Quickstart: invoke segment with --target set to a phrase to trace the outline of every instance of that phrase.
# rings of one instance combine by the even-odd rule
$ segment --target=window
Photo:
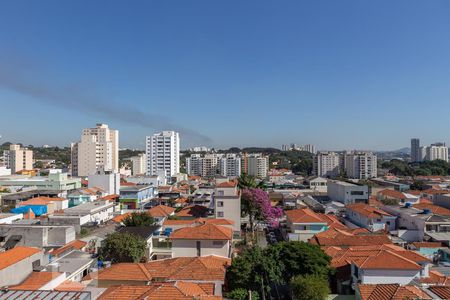
[[[224,217],[224,212],[217,212],[217,217],[222,218]]]
[[[221,241],[213,241],[213,246],[222,246],[223,244],[223,242]]]
[[[224,196],[224,191],[218,191],[218,196]]]
[[[217,204],[218,207],[223,207],[224,203],[223,201],[218,201]]]
[[[201,241],[197,241],[196,243],[197,251],[197,256],[200,257],[201,255]]]

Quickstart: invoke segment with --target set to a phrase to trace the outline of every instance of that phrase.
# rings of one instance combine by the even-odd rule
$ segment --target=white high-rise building
[[[146,137],[147,172],[147,175],[152,175],[154,176],[160,174],[160,171],[164,171],[166,177],[171,177],[179,173],[180,165],[180,144],[179,133],[172,131],[162,131],[164,132],[157,133],[151,136]]]
[[[222,176],[231,177],[239,177],[241,174],[241,158],[238,154],[227,154],[220,159],[220,173]]]
[[[362,179],[368,179],[372,178],[377,177],[377,157],[371,152],[357,151],[359,152],[352,152],[344,154],[344,166],[346,174],[349,178]]]
[[[340,175],[340,157],[338,153],[332,152],[319,152],[314,156],[313,171],[314,175],[321,177],[334,178]]]
[[[87,176],[95,174],[99,171],[104,171],[116,173],[119,172],[119,135],[118,130],[111,129],[105,124],[97,124],[96,127],[92,128],[83,129],[80,142],[71,145],[72,173],[73,176]]]
[[[316,148],[315,145],[309,144],[308,144],[304,146],[304,151],[311,152],[309,153],[316,154],[317,150],[316,152]]]
[[[138,175],[142,175],[146,173],[147,167],[147,157],[145,153],[141,153],[138,155],[130,158],[130,159],[132,163],[132,175],[134,176]]]
[[[199,154],[192,154],[190,157],[186,158],[186,170],[188,175],[191,175],[205,177],[213,177],[219,174],[219,161],[222,155],[214,154],[207,154],[203,155]]]
[[[435,144],[431,144],[428,148],[427,146],[425,152],[426,153],[425,158],[425,160],[433,161],[434,160],[443,160],[447,162],[449,161],[448,158],[448,148],[445,143],[433,143]]]
[[[260,178],[266,178],[268,174],[269,168],[269,158],[268,156],[264,156],[261,154],[252,154],[250,155],[245,155],[243,158],[244,170],[248,175]]]
[[[33,151],[26,148],[21,148],[21,146],[16,144],[11,144],[9,150],[5,150],[3,160],[4,158],[4,163],[7,169],[10,169],[12,174],[24,170],[33,170]]]

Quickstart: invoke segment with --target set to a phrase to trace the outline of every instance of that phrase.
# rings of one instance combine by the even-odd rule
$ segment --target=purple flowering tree
[[[268,193],[261,189],[257,188],[249,188],[242,190],[242,216],[249,216],[249,222],[250,228],[253,234],[256,225],[256,221],[261,221],[269,223],[272,226],[278,226],[278,220],[282,215],[282,211],[280,208],[272,207],[270,199]]]

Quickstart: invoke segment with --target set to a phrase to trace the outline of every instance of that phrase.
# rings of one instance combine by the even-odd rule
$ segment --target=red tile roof
[[[415,242],[411,244],[414,245],[417,249],[424,248],[438,248],[445,247],[442,243],[438,242]]]
[[[235,188],[237,186],[237,182],[233,181],[229,181],[227,182],[223,182],[217,185],[216,187],[223,188]]]
[[[342,247],[365,246],[376,245],[391,244],[392,242],[386,234],[377,234],[375,233],[371,234],[366,231],[360,233],[332,228],[328,230],[317,234],[308,241],[312,244],[316,244],[322,247],[326,247],[335,246]]]
[[[225,275],[226,267],[230,265],[231,260],[226,258],[215,256],[206,256],[204,257],[183,257],[153,261],[144,264],[130,263],[121,263],[115,264],[108,268],[87,275],[83,280],[89,280],[94,279],[110,281],[139,281],[148,282],[154,280],[162,280],[173,281],[177,280],[200,281],[209,282],[220,281],[224,281]]]
[[[436,295],[442,299],[450,299],[450,286],[430,286],[429,289],[432,293]]]
[[[55,291],[81,291],[85,289],[86,287],[86,286],[78,282],[70,281],[71,280],[66,280],[55,288]]]
[[[401,286],[398,284],[358,284],[357,288],[359,291],[362,300],[393,300],[416,299],[421,299],[426,300],[433,299],[418,287],[411,285]]]
[[[423,268],[413,261],[393,252],[381,250],[376,255],[367,257],[367,258],[361,261],[357,260],[354,263],[361,269],[374,269],[389,270],[393,269],[398,270],[420,270]]]
[[[231,228],[225,226],[221,226],[213,224],[204,224],[199,226],[193,227],[186,227],[176,230],[172,232],[169,238],[172,240],[181,240],[179,239],[186,240],[232,240],[233,232]]]
[[[450,216],[450,210],[446,208],[439,206],[431,204],[425,203],[419,203],[413,205],[414,208],[422,210],[427,209],[431,211],[432,213],[444,216]]]
[[[375,207],[373,207],[363,203],[357,203],[353,204],[346,205],[347,209],[348,209],[359,214],[371,219],[376,218],[380,218],[384,216],[391,216],[391,215],[380,209]]]
[[[40,249],[22,246],[17,246],[12,249],[0,253],[0,270],[4,269],[14,264],[34,255],[42,251]]]
[[[175,208],[163,205],[158,205],[148,210],[148,213],[153,217],[167,217],[171,215],[175,212]]]
[[[64,273],[52,272],[32,272],[30,276],[29,276],[19,285],[13,286],[8,289],[13,290],[37,290],[44,286],[46,284],[50,282],[57,277],[61,276]]]
[[[379,192],[378,191],[378,195],[387,198],[389,198],[401,200],[405,200],[407,199],[405,195],[401,192],[394,190],[386,189]]]
[[[426,284],[441,285],[450,285],[450,277],[443,274],[437,271],[431,270],[429,272],[429,277],[423,277],[419,279],[420,283]]]
[[[181,217],[190,217],[195,218],[206,217],[208,210],[208,208],[204,206],[198,205],[191,205],[193,206],[189,206],[185,207],[178,212],[177,211],[176,216]]]
[[[86,242],[79,240],[75,240],[61,247],[50,252],[53,256],[58,256],[70,250],[80,250],[84,248],[87,244]]]
[[[302,208],[304,209],[289,210],[285,212],[288,220],[293,223],[324,223],[331,227],[342,229],[348,229],[344,224],[340,223],[336,216],[316,213],[308,208]]]

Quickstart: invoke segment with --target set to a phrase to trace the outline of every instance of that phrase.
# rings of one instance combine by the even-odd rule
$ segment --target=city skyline
[[[319,149],[352,149],[391,150],[406,147],[411,136],[425,136],[427,143],[450,139],[442,123],[450,106],[450,88],[444,79],[450,77],[450,42],[442,37],[450,35],[449,3],[445,1],[426,2],[396,1],[381,1],[376,3],[349,1],[329,1],[325,4],[310,2],[275,3],[267,1],[213,3],[209,1],[193,1],[171,4],[149,1],[135,1],[124,6],[120,1],[109,1],[106,11],[102,3],[57,3],[51,0],[25,4],[11,1],[1,6],[0,24],[4,29],[0,33],[0,100],[4,113],[0,119],[0,133],[2,141],[65,146],[76,140],[81,129],[94,123],[106,123],[122,132],[122,148],[145,148],[145,136],[163,130],[174,130],[180,132],[183,148],[199,145],[217,148],[252,146],[278,147],[286,143],[313,144]]]

